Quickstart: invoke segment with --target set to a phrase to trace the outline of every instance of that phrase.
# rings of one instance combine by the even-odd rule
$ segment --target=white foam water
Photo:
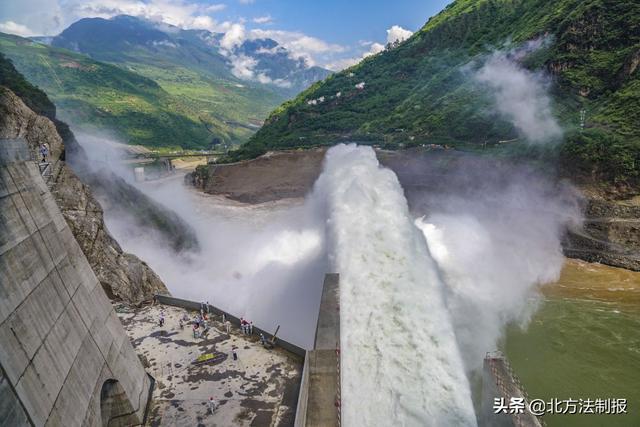
[[[444,302],[444,287],[423,236],[414,224],[401,186],[394,172],[380,166],[372,148],[353,145],[337,145],[327,152],[324,169],[314,188],[312,197],[323,198],[327,212],[327,232],[330,261],[334,270],[340,273],[341,325],[342,420],[345,426],[377,425],[410,426],[476,426],[469,384],[457,344],[451,319]]]

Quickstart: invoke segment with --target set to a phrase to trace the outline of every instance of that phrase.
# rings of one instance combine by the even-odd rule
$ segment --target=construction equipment
[[[227,353],[215,352],[213,353],[209,353],[203,354],[196,359],[192,364],[199,365],[209,363],[217,364],[223,361],[227,358]]]
[[[278,332],[280,328],[280,325],[278,325],[275,332],[270,340],[268,340],[264,343],[264,347],[268,349],[271,349],[275,347],[276,337]]]

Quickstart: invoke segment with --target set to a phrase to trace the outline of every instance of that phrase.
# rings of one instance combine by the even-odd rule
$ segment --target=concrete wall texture
[[[0,425],[66,426],[133,425],[142,423],[150,391],[150,381],[102,288],[67,225],[28,151],[26,143],[20,140],[0,140]]]
[[[341,403],[340,398],[340,322],[339,299],[339,274],[331,273],[325,275],[314,345],[314,349],[306,352],[300,391],[295,422],[295,427],[319,427],[340,426]]]

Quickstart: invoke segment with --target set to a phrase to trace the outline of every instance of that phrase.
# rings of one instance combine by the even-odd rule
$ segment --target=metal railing
[[[489,363],[492,375],[495,380],[495,384],[502,397],[509,398],[518,393],[525,400],[525,408],[528,408],[531,400],[519,378],[515,373],[508,360],[501,351],[493,351],[486,354],[485,358]],[[518,427],[530,426],[524,420],[526,414],[516,414],[512,414],[514,420],[514,424]],[[542,426],[547,426],[542,417],[531,414],[535,417]],[[502,365],[507,377],[505,382],[504,373],[499,369],[497,361]]]

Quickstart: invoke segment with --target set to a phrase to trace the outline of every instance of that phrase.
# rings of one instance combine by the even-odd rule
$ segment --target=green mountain
[[[248,39],[237,45],[223,47],[221,43],[224,34],[200,30],[185,30],[166,24],[160,24],[132,16],[120,15],[110,19],[96,18],[85,18],[74,23],[49,42],[53,45],[86,54],[97,60],[128,67],[167,86],[188,83],[184,77],[196,75],[207,76],[210,84],[217,85],[227,83],[246,84],[271,91],[288,98],[295,95],[315,82],[328,76],[330,71],[317,67],[308,67],[303,59],[291,57],[288,51],[272,39]],[[183,76],[179,81],[174,78],[175,73]],[[237,64],[243,65],[241,71]]]
[[[8,88],[13,92],[33,111],[50,119],[54,124],[58,133],[63,140],[65,154],[64,158],[68,163],[72,157],[75,164],[74,172],[80,176],[85,184],[89,184],[93,192],[117,202],[124,212],[133,216],[140,225],[154,230],[166,237],[170,245],[177,251],[185,249],[198,249],[199,245],[196,235],[189,225],[184,222],[177,214],[152,200],[118,176],[106,169],[95,171],[90,165],[85,152],[79,145],[68,125],[57,117],[55,105],[42,90],[33,85],[20,74],[9,59],[0,52],[0,86]],[[45,139],[51,135],[43,135]]]
[[[63,120],[80,125],[89,125],[112,133],[128,142],[153,146],[178,146],[195,147],[205,145],[211,138],[211,134],[182,100],[170,95],[155,82],[138,74],[65,50],[51,47],[24,38],[0,33],[0,51],[10,58],[17,69],[31,82],[46,92],[58,108],[58,116]]]
[[[508,145],[497,142],[514,141],[511,149],[529,152],[534,149],[523,141],[527,138],[512,120],[499,110],[490,79],[482,83],[475,77],[496,51],[534,78],[550,77],[550,110],[563,128],[562,144],[556,144],[567,165],[580,172],[617,183],[637,183],[640,166],[640,82],[638,68],[640,60],[640,2],[612,0],[457,0],[431,19],[409,39],[324,80],[277,108],[247,144],[229,156],[229,160],[253,157],[268,150],[331,144],[346,140],[377,144],[392,148],[435,143],[471,149],[482,146],[502,150]],[[584,115],[584,130],[580,132],[581,110]]]
[[[329,71],[310,66],[290,57],[287,51],[272,40],[247,40],[230,52],[221,53],[220,42],[222,35],[200,30],[182,30],[175,27],[163,26],[129,16],[119,16],[111,19],[89,18],[76,22],[56,37],[36,38],[35,41],[0,33],[0,49],[26,78],[47,92],[58,108],[59,115],[65,120],[76,125],[94,127],[115,135],[125,142],[154,147],[206,148],[218,143],[238,144],[247,140],[259,127],[272,109],[312,83],[327,76]],[[247,62],[251,65],[251,76],[240,78],[235,75],[234,61]]]

